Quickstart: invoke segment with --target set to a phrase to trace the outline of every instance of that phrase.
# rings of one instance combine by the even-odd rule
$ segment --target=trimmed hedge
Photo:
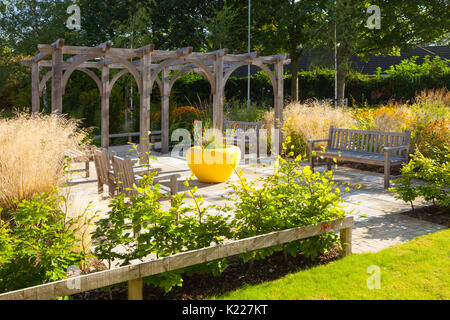
[[[417,56],[403,61],[398,65],[392,66],[383,77],[380,69],[378,75],[370,76],[354,73],[347,74],[345,95],[351,105],[361,105],[366,103],[372,105],[386,102],[391,99],[400,100],[406,100],[414,98],[416,94],[425,89],[449,87],[450,83],[450,63],[437,57],[432,60],[426,57],[422,64],[416,64]],[[299,89],[299,96],[302,101],[313,98],[322,99],[334,99],[334,70],[323,68],[310,71],[303,71],[298,73]],[[197,95],[202,98],[209,97],[210,87],[208,81],[199,75],[187,75],[180,78],[174,85],[175,92],[180,93],[176,99],[181,104],[186,103],[185,97],[190,101],[198,101]],[[251,91],[252,101],[260,105],[273,105],[273,96],[271,83],[267,75],[262,71],[251,76]],[[233,98],[240,100],[246,99],[247,93],[247,78],[230,77],[225,87],[225,95],[228,99]],[[284,90],[286,99],[290,97],[291,75],[285,75]]]

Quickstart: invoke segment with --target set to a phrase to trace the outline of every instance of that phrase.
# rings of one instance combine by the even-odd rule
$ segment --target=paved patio
[[[333,170],[335,181],[350,184],[350,192],[344,196],[345,210],[355,216],[355,224],[353,230],[353,253],[375,252],[391,246],[409,241],[419,236],[445,229],[444,226],[416,219],[399,213],[410,210],[410,205],[394,198],[393,194],[383,188],[383,174],[369,172],[340,166]],[[73,176],[69,201],[73,203],[75,208],[82,209],[90,203],[92,208],[101,211],[100,215],[105,216],[108,211],[109,198],[98,196],[95,167],[91,162],[89,179]],[[157,159],[152,162],[152,166],[161,168],[164,173],[179,173],[182,177],[179,187],[180,192],[185,189],[182,181],[188,178],[191,174],[186,162],[182,157],[174,157],[157,155]],[[195,179],[190,184],[198,186],[198,195],[202,195],[205,201],[214,204],[223,204],[229,191],[227,183],[213,184],[204,184]],[[262,164],[246,164],[241,161],[239,168],[242,169],[247,179],[256,178],[261,175],[268,175],[273,173],[272,159],[263,159]],[[128,153],[129,146],[111,147],[120,157]],[[234,173],[229,181],[236,182],[238,178]],[[318,165],[316,170],[326,170],[325,166]],[[424,202],[415,202],[416,207],[424,206]],[[354,186],[361,185],[359,189]]]

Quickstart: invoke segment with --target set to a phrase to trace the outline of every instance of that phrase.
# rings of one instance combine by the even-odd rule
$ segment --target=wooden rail
[[[116,138],[127,137],[131,138],[132,137],[138,136],[141,134],[138,132],[130,132],[126,133],[110,134],[109,133],[109,138]],[[162,131],[151,131],[150,134],[150,136],[159,135],[161,135]],[[102,137],[99,135],[94,137],[96,139],[98,139]]]
[[[353,217],[351,216],[326,222],[279,231],[240,240],[228,242],[223,244],[185,252],[162,258],[80,276],[0,294],[0,300],[45,300],[74,294],[128,281],[128,299],[133,300],[141,300],[143,296],[143,278],[150,276],[231,256],[286,243],[293,241],[307,238],[325,233],[340,231],[340,236],[343,247],[343,256],[351,254],[351,232],[353,224]]]

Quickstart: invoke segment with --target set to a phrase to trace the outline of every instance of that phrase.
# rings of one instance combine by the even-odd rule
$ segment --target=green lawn
[[[288,275],[278,280],[253,286],[248,286],[212,299],[346,299],[450,299],[450,230],[448,229],[440,232],[417,238],[405,244],[395,246],[376,253],[361,254],[349,256],[326,265],[316,267],[311,269]],[[367,273],[367,268],[372,265],[379,266],[381,273],[380,289],[368,289],[367,280],[371,275]]]

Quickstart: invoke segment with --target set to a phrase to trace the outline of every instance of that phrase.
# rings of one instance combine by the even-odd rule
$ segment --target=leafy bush
[[[444,60],[437,56],[430,60],[430,56],[426,56],[421,64],[416,63],[418,57],[416,56],[409,59],[402,60],[399,64],[390,67],[386,72],[390,76],[386,79],[389,81],[395,100],[405,99],[404,100],[413,98],[416,94],[416,93],[425,89],[439,88],[448,86],[450,73],[450,63],[448,60]]]
[[[444,157],[445,148],[448,148],[450,139],[450,124],[449,120],[450,110],[450,94],[446,88],[431,90],[426,90],[420,93],[420,94],[411,105],[404,104],[400,105],[392,102],[379,108],[360,108],[352,111],[357,127],[363,130],[372,130],[404,132],[406,129],[411,131],[410,151],[413,152],[417,149],[427,157],[435,159]]]
[[[407,165],[404,165],[401,170],[401,177],[393,181],[394,185],[390,190],[396,193],[397,198],[401,199],[406,202],[409,202],[414,210],[414,206],[413,201],[421,196],[427,201],[431,201],[445,207],[450,207],[450,197],[449,193],[450,179],[450,150],[445,147],[445,159],[441,162],[435,159],[427,158],[417,150]]]
[[[153,175],[149,175],[141,185],[136,187],[138,195],[127,199],[122,195],[113,199],[110,205],[111,210],[108,217],[97,222],[97,228],[92,237],[98,239],[95,251],[98,258],[109,261],[109,268],[113,259],[123,260],[122,265],[126,265],[136,259],[142,260],[152,254],[159,258],[185,251],[197,249],[221,243],[225,237],[230,238],[230,231],[227,217],[207,211],[215,206],[206,206],[202,198],[195,195],[197,186],[183,193],[172,196],[170,209],[165,210],[162,206],[160,201],[162,197],[160,185],[152,183]],[[146,281],[162,287],[169,292],[172,286],[182,286],[182,273],[210,272],[217,275],[226,267],[224,260],[217,260],[200,265],[148,277]],[[117,250],[118,245],[124,246],[125,250]],[[189,198],[191,202],[185,203],[184,198]],[[190,186],[186,181],[186,187]]]
[[[65,198],[61,196],[54,191],[33,196],[30,200],[17,201],[13,215],[14,219],[8,222],[0,219],[0,292],[10,291],[66,278],[66,273],[70,265],[78,266],[83,270],[87,257],[77,236],[85,221],[85,213],[75,218],[67,218],[66,213],[60,209],[61,204],[65,202]]]
[[[247,102],[244,100],[231,99],[226,102],[225,106],[224,115],[225,120],[233,121],[237,121],[256,122],[260,121],[264,114],[267,109],[257,107],[255,103],[250,104],[249,108],[247,108]]]
[[[14,200],[29,200],[35,193],[50,192],[54,186],[60,185],[64,177],[64,168],[65,164],[64,151],[68,149],[74,149],[79,148],[86,135],[84,131],[78,129],[78,122],[63,116],[53,115],[32,115],[24,113],[18,113],[12,118],[8,119],[0,118],[0,207],[8,208],[15,207]]]
[[[248,182],[239,171],[240,184],[232,186],[231,200],[233,200],[233,205],[229,205],[224,209],[234,212],[235,217],[234,224],[234,237],[240,239],[280,230],[328,221],[344,217],[345,213],[342,207],[342,198],[341,191],[333,181],[331,172],[314,172],[307,166],[303,168],[301,155],[292,160],[293,153],[290,147],[290,138],[287,136],[284,151],[287,158],[278,157],[277,164],[278,171],[273,175]],[[266,257],[276,251],[282,250],[294,256],[299,252],[304,252],[305,256],[312,259],[321,253],[331,248],[338,239],[333,233],[327,233],[319,236],[274,247],[250,252],[242,255],[245,261]]]
[[[392,103],[378,108],[368,109],[359,109],[355,110],[354,115],[358,122],[358,127],[364,130],[386,131],[397,132],[402,132],[406,130],[411,130],[416,122],[416,118],[411,108],[406,105],[394,105]]]
[[[447,118],[443,118],[441,119],[429,122],[427,126],[426,126],[421,130],[420,135],[416,134],[416,145],[418,150],[426,157],[437,160],[442,163],[443,163],[448,154],[450,147],[450,120]]]

